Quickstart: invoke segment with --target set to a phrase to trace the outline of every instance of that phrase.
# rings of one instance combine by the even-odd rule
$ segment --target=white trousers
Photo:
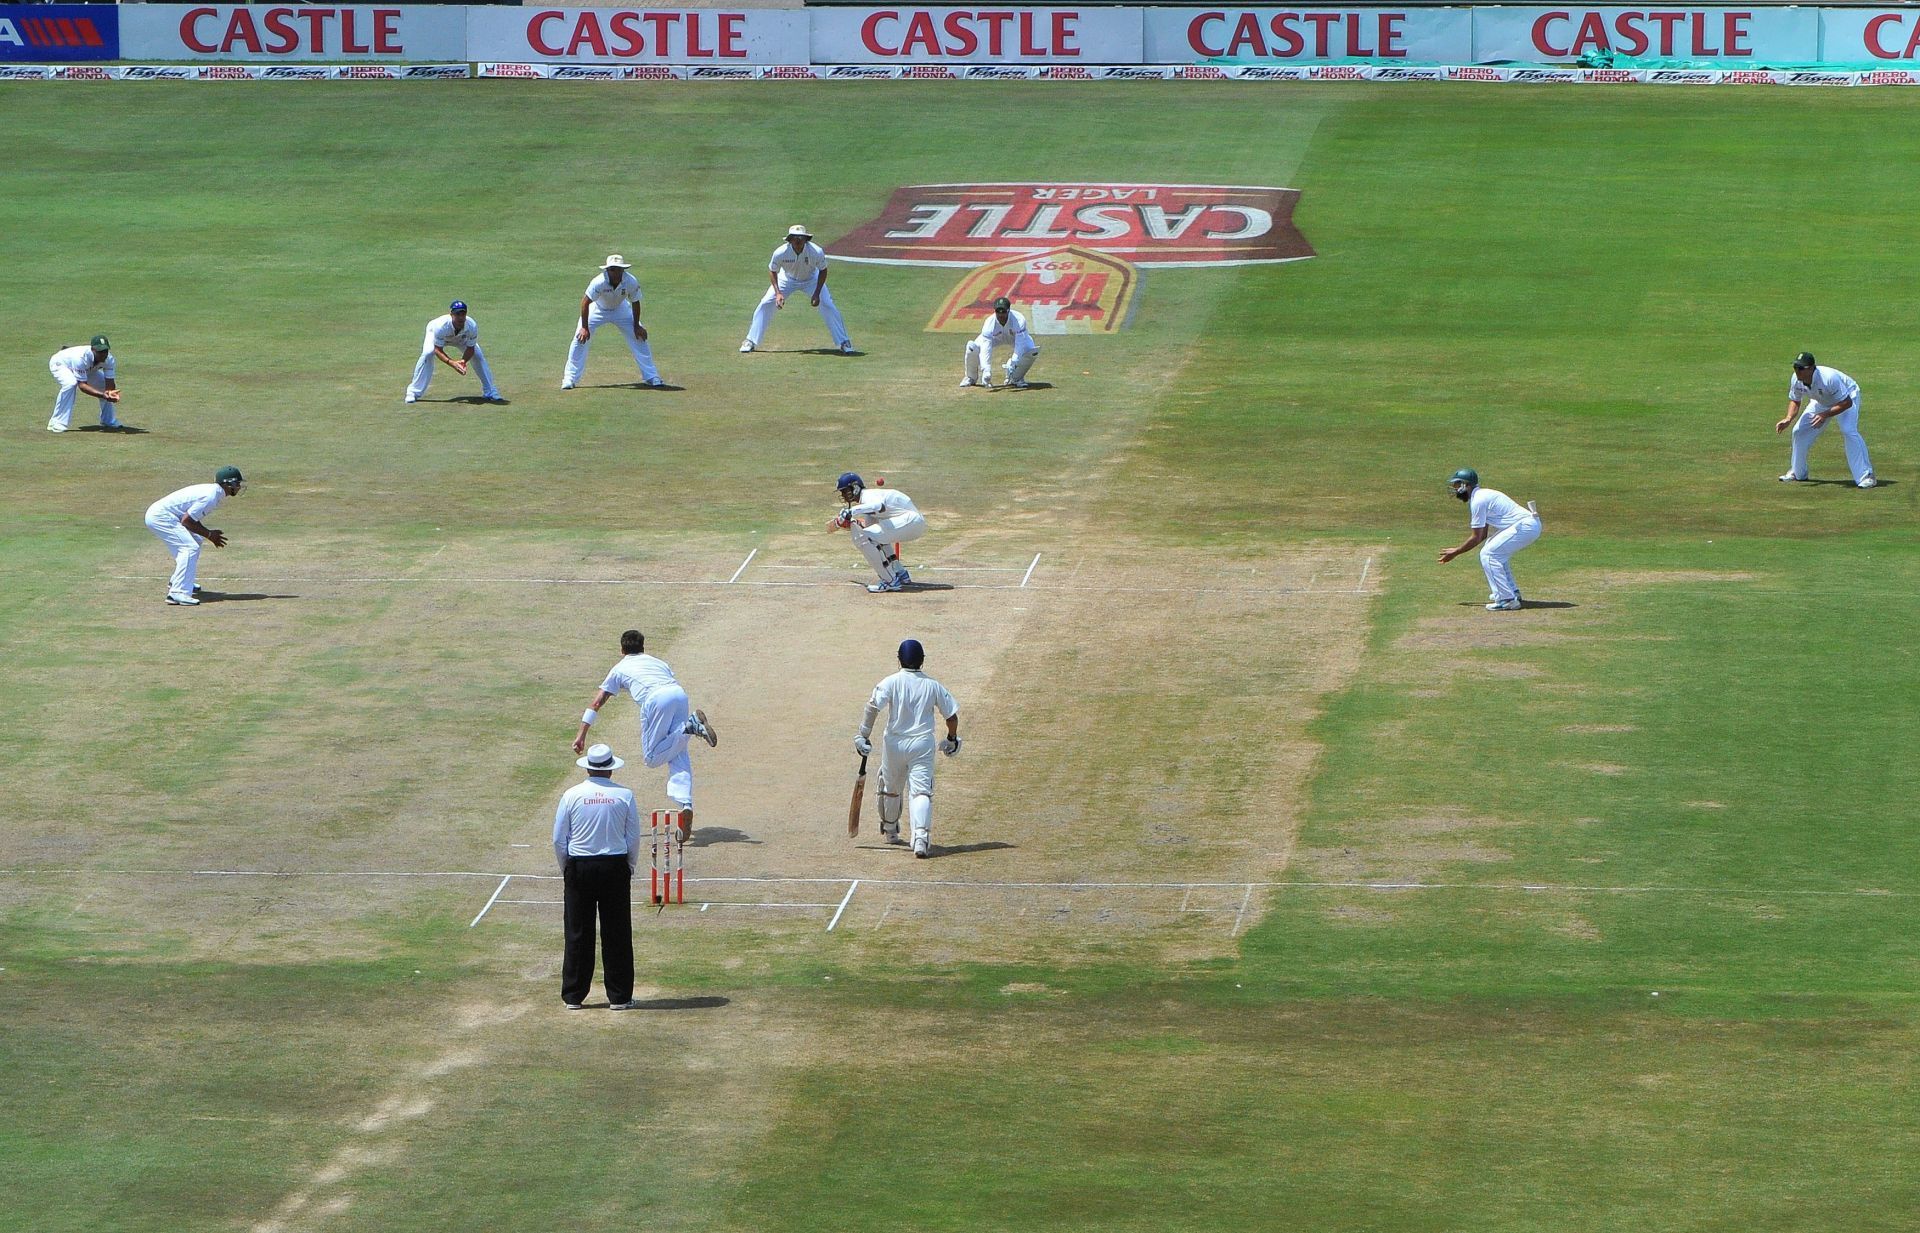
[[[936,743],[932,734],[896,741],[890,731],[881,744],[880,793],[885,794],[905,793],[912,837],[916,839],[930,836]]]
[[[1490,588],[1490,598],[1495,602],[1505,602],[1519,599],[1519,593],[1509,563],[1512,556],[1539,538],[1543,529],[1540,519],[1534,515],[1491,536],[1480,548],[1479,557]]]
[[[821,287],[818,310],[836,346],[845,346],[851,341],[843,319],[833,301],[830,288]],[[776,290],[770,285],[755,310],[745,339],[758,347],[774,315]],[[810,280],[806,283],[784,283],[778,290],[788,296],[788,303],[798,299],[804,302],[810,302],[816,280]]]
[[[52,415],[48,423],[48,429],[64,431],[68,428],[78,394],[79,380],[70,369],[63,366],[50,364],[50,371],[59,386]],[[100,399],[99,424],[110,427],[118,425],[115,403]],[[104,380],[104,366],[91,369],[87,376],[88,383],[97,385]]]
[[[641,706],[640,721],[644,763],[650,768],[669,767],[666,791],[668,798],[682,809],[693,808],[693,786],[688,735],[685,730],[691,711],[688,695],[677,685],[666,685],[650,690]]]
[[[430,384],[436,364],[436,358],[433,347],[430,342],[421,354],[406,392],[407,397],[417,399],[425,394]],[[476,345],[470,367],[478,376],[481,383],[483,398],[500,398],[500,392],[495,384],[482,349]]]
[[[1808,477],[1808,458],[1811,446],[1829,424],[1837,424],[1842,435],[1847,465],[1856,484],[1874,474],[1866,444],[1858,428],[1860,404],[1857,398],[1854,405],[1844,412],[1830,418],[1817,427],[1809,427],[1809,414],[1803,413],[1791,428],[1791,473],[1804,480]]]
[[[191,595],[197,575],[197,563],[202,550],[201,540],[177,521],[148,519],[145,524],[153,534],[160,539],[174,559],[174,567],[170,578],[168,590],[170,595],[185,597]]]
[[[964,374],[969,381],[980,381],[984,375],[991,375],[993,344],[976,337],[965,345]],[[1023,380],[1037,358],[1039,347],[1024,338],[1013,345],[1014,353],[1005,366],[1005,380],[1010,383]]]
[[[892,544],[915,541],[926,533],[927,525],[923,515],[916,511],[878,520],[865,527],[855,524],[850,527],[850,535],[855,545],[883,583],[892,577]]]
[[[581,342],[576,339],[571,343],[563,376],[563,385],[576,385],[584,373],[592,337],[597,336],[603,325],[613,328],[626,342],[642,377],[647,383],[656,383],[662,380],[654,361],[649,342],[638,339],[633,335],[634,311],[631,303],[623,303],[615,311],[605,312],[596,304],[590,305],[588,314],[589,342]]]

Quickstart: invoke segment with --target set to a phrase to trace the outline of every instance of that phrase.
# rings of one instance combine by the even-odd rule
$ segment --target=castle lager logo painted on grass
[[[1018,184],[917,185],[896,190],[880,215],[828,247],[833,257],[874,263],[967,266],[1066,245],[1090,249],[1146,267],[1268,263],[1304,259],[1314,252],[1291,221],[1298,190],[1269,187],[1096,183]]]
[[[1315,253],[1291,220],[1298,190],[1261,186],[1078,182],[914,185],[895,190],[880,215],[827,246],[832,257],[855,262],[919,266],[984,267],[962,282],[928,328],[939,330],[962,329],[960,305],[971,304],[977,290],[995,279],[1013,278],[1013,285],[1070,296],[1041,302],[1014,291],[993,292],[1012,298],[1036,333],[1110,332],[1125,323],[1140,283],[1139,269],[1278,263],[1306,259]],[[1103,289],[1090,297],[1065,286],[1071,278],[1091,279]]]
[[[943,304],[927,327],[928,332],[976,333],[1001,295],[1012,300],[1027,319],[1030,331],[1039,334],[1110,334],[1123,326],[1130,314],[1140,280],[1136,265],[1074,245],[1032,254],[1025,254],[980,266],[969,273]]]

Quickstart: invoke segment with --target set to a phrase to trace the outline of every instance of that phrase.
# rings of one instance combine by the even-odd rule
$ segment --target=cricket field
[[[1916,827],[1916,397],[1913,101],[1900,91],[1245,83],[471,83],[4,84],[0,474],[0,698],[0,1226],[26,1231],[983,1230],[1910,1230],[1920,1205],[1920,827]],[[961,270],[836,263],[830,280],[860,354],[835,355],[816,315],[789,304],[758,355],[737,353],[773,247],[796,220],[829,244],[872,219],[900,185],[1008,181],[1289,186],[1312,260],[1148,271],[1124,330],[1046,337],[1030,391],[959,390],[963,336],[926,329]],[[635,912],[642,1013],[562,1012],[551,824],[577,716],[636,625],[722,733],[695,753],[699,831],[687,854],[688,904]],[[932,861],[844,834],[861,703],[910,635],[961,703],[965,751],[940,765]],[[1804,485],[1779,484],[1789,359],[1804,347],[1857,378],[1880,488],[1854,490],[1830,432]],[[1476,561],[1435,562],[1467,529],[1444,479],[1460,465],[1543,511],[1546,535],[1514,561],[1529,608],[1489,614]],[[906,554],[924,591],[870,597],[853,548],[822,530],[846,469],[908,491],[934,528]],[[557,388],[581,289],[608,251],[634,259],[665,390],[641,389],[623,347],[602,339],[579,390]],[[248,475],[200,569],[218,603],[171,609],[146,505],[227,463]],[[108,333],[133,433],[46,432],[53,350]],[[425,402],[401,405],[423,322],[467,300],[508,405],[442,368]],[[635,761],[633,705],[616,699],[595,731]],[[657,804],[661,774],[633,764],[620,777]]]

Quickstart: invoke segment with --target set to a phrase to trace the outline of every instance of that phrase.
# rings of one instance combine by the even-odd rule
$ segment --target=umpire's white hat
[[[576,765],[592,772],[602,773],[618,769],[625,765],[624,761],[615,756],[607,744],[597,744],[590,747],[584,757],[577,759]]]

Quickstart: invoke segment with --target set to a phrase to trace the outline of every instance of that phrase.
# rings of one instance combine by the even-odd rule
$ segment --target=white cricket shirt
[[[1858,402],[1860,392],[1857,383],[1845,373],[1833,368],[1817,365],[1813,372],[1813,380],[1809,383],[1801,381],[1796,375],[1790,383],[1789,400],[1804,404],[1811,400],[1817,410],[1821,411],[1849,398]]]
[[[609,283],[603,270],[588,284],[585,294],[604,314],[618,310],[623,303],[631,302],[637,309],[642,299],[642,293],[637,281],[630,271],[624,272],[618,283]]]
[[[557,860],[563,868],[567,857],[627,855],[631,866],[637,862],[639,824],[636,800],[631,790],[604,777],[592,777],[568,790],[557,804],[553,835],[553,847]]]
[[[1490,527],[1497,530],[1503,530],[1535,517],[1533,513],[1500,491],[1481,486],[1475,489],[1469,501],[1471,528]]]
[[[935,715],[949,718],[957,714],[958,706],[950,692],[937,681],[918,670],[902,669],[881,681],[875,688],[868,704],[872,710],[889,709],[887,736],[897,744],[914,737],[929,737],[935,735]]]
[[[167,495],[151,505],[146,514],[147,522],[154,523],[179,525],[185,517],[191,516],[196,520],[203,520],[222,500],[226,494],[218,483],[203,483],[189,486]]]
[[[647,694],[659,686],[678,683],[670,667],[658,658],[643,653],[622,657],[611,670],[600,688],[610,694],[626,691],[636,703],[642,702]]]
[[[1012,344],[1017,349],[1023,345],[1032,345],[1027,322],[1023,315],[1016,310],[1010,310],[1006,322],[1002,324],[996,313],[990,313],[984,321],[979,339],[991,345]]]
[[[903,492],[895,488],[878,488],[864,490],[862,502],[851,507],[851,512],[854,516],[867,517],[885,516],[898,513],[918,512],[912,500]]]
[[[477,321],[469,314],[465,319],[463,328],[455,330],[451,314],[443,314],[427,324],[427,349],[437,347],[464,352],[465,348],[477,345],[478,333]]]
[[[810,285],[817,276],[829,267],[823,250],[815,243],[807,242],[797,254],[789,243],[783,243],[772,253],[768,269],[779,276],[783,289],[790,285]]]
[[[95,365],[94,353],[90,345],[84,344],[61,349],[50,358],[50,366],[70,372],[79,382],[96,372],[106,378],[113,378],[115,374],[115,358],[110,351],[103,364]]]

